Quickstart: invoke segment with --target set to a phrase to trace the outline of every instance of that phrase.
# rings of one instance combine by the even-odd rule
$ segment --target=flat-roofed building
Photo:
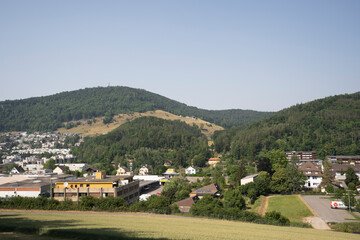
[[[39,178],[31,178],[23,179],[19,181],[11,181],[0,185],[0,198],[17,197],[15,196],[27,197],[31,197],[35,198],[39,196],[50,196],[50,178],[41,177]]]
[[[110,176],[106,176],[106,174],[103,170],[103,172],[96,172],[95,176],[84,177],[73,180],[61,180],[55,182],[54,194],[54,198],[60,201],[64,201],[66,199],[70,199],[73,201],[79,201],[80,197],[84,196],[103,197],[120,197],[127,201],[128,204],[138,201],[139,195],[139,181],[133,180],[133,176],[128,175]]]
[[[317,154],[316,152],[308,151],[293,151],[289,152],[285,152],[287,160],[290,161],[292,157],[296,156],[299,160],[313,160],[317,159]]]
[[[241,185],[244,185],[251,182],[254,182],[255,180],[259,175],[260,174],[251,174],[253,175],[249,175],[245,177],[240,180]]]
[[[340,156],[329,156],[328,159],[331,163],[348,164],[360,164],[360,155],[348,156],[338,155]]]

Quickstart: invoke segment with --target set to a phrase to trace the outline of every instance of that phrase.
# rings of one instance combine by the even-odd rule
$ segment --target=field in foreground
[[[303,218],[313,216],[312,212],[309,209],[300,198],[298,195],[286,195],[284,196],[273,196],[268,198],[268,206],[267,211],[278,211],[283,215],[287,217],[292,222],[299,222],[301,223]]]
[[[120,239],[194,239],[198,240],[205,239],[246,239],[250,240],[269,239],[288,239],[311,240],[315,239],[319,240],[326,239],[359,239],[359,235],[345,233],[290,227],[282,227],[239,222],[231,221],[196,218],[190,218],[174,216],[143,214],[122,214],[100,213],[88,213],[51,212],[35,211],[30,212],[22,211],[2,211],[0,214],[0,230],[2,225],[30,226],[41,227],[40,233],[48,233],[62,237],[71,236],[76,236],[80,239]]]

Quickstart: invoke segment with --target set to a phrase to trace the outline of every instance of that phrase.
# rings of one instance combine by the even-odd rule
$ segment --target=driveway
[[[353,219],[355,218],[346,211],[347,210],[339,209],[332,209],[330,206],[331,202],[332,201],[324,196],[306,195],[301,195],[301,196],[313,210],[316,214],[326,222],[355,222],[352,220],[346,220],[349,219]]]

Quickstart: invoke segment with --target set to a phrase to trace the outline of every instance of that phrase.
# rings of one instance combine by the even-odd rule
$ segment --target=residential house
[[[172,161],[168,160],[166,160],[164,164],[165,167],[169,167],[174,163]]]
[[[213,167],[217,164],[221,162],[221,159],[219,158],[211,158],[208,160],[208,165],[209,163],[210,167]]]
[[[20,174],[25,173],[25,170],[20,166],[14,166],[10,172],[10,174]]]
[[[139,170],[139,175],[142,175],[143,176],[151,174],[151,172],[150,167],[146,166],[142,166]]]
[[[130,170],[126,167],[124,166],[121,167],[120,165],[119,168],[118,167],[116,175],[133,175],[132,171],[128,171]]]
[[[68,169],[64,166],[57,166],[53,171],[53,173],[60,175],[61,174],[65,174]]]
[[[345,180],[346,178],[346,172],[348,168],[353,168],[357,176],[360,178],[360,165],[350,164],[333,164],[332,167],[332,169],[335,174],[335,179],[338,180]]]
[[[245,177],[240,180],[241,185],[244,185],[251,182],[254,182],[256,178],[257,178],[259,174],[251,174],[253,175],[249,175]]]
[[[190,193],[190,197],[194,197],[196,196],[201,199],[204,195],[209,195],[213,197],[220,197],[221,191],[220,193],[220,189],[216,183],[214,183],[209,185],[208,185],[201,188],[195,190]]]
[[[197,196],[192,196],[194,197],[190,197],[174,203],[177,205],[178,205],[180,212],[187,213],[191,212],[190,211],[191,206],[196,203],[199,199],[199,197]]]
[[[196,174],[198,173],[199,169],[191,166],[185,169],[185,174],[189,175]]]
[[[305,162],[301,163],[298,169],[302,171],[303,173],[307,178],[307,179],[304,186],[307,188],[313,188],[311,189],[318,188],[321,183],[322,179],[322,170],[321,166],[317,165],[310,161]]]
[[[96,167],[89,167],[84,171],[87,172],[83,175],[85,176],[86,173],[86,177],[87,176],[95,176],[95,175],[98,170]]]
[[[78,201],[81,196],[106,197],[110,196],[113,197],[120,197],[124,199],[129,204],[138,201],[139,197],[139,181],[136,180],[134,181],[132,176],[128,175],[110,176],[106,176],[105,170],[100,172],[96,172],[95,176],[84,177],[73,180],[62,180],[54,182],[56,186],[54,189],[54,199],[61,201],[63,201],[66,199],[70,199],[73,201]]]

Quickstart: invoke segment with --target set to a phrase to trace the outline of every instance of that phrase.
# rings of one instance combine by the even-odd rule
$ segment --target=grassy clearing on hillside
[[[219,130],[223,130],[224,128],[215,124],[204,121],[200,119],[195,119],[186,117],[182,117],[161,110],[149,111],[144,113],[122,114],[117,115],[113,117],[113,122],[109,124],[103,124],[103,117],[95,118],[96,122],[88,125],[87,120],[74,121],[74,123],[81,122],[79,126],[74,127],[70,129],[61,128],[56,131],[63,133],[80,133],[81,135],[90,136],[105,134],[115,129],[126,122],[134,120],[141,117],[149,116],[161,118],[167,120],[179,120],[185,122],[191,126],[194,124],[198,126],[201,130],[203,134],[207,136],[209,140],[211,136],[215,131]]]
[[[274,211],[274,210],[279,212],[286,217],[292,222],[302,222],[302,218],[313,216],[312,212],[309,209],[302,201],[299,197],[298,195],[289,195],[285,196],[273,196],[268,199],[268,207],[266,211],[268,212],[270,211]]]
[[[315,239],[319,240],[334,239],[358,239],[358,235],[343,233],[291,227],[284,227],[256,224],[219,220],[215,220],[158,215],[132,214],[104,214],[82,213],[40,212],[22,213],[4,212],[0,216],[0,227],[4,225],[35,227],[41,228],[38,234],[47,234],[51,236],[57,235],[63,238],[69,237],[77,237],[77,239],[154,239],[194,239],[198,240],[207,239],[240,239],[257,240],[264,239],[268,240],[275,239],[311,240]]]

